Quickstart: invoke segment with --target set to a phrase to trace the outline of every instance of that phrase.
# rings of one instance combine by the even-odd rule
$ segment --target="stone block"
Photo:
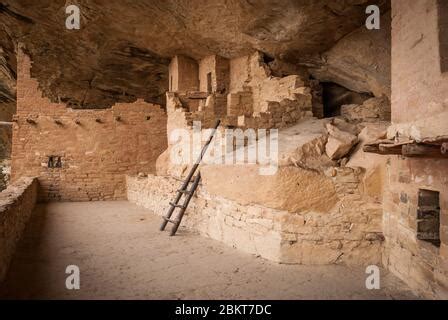
[[[356,136],[344,131],[339,130],[336,126],[327,123],[327,129],[329,133],[329,136],[326,147],[326,153],[331,159],[335,160],[340,159],[346,155],[353,147],[358,141]]]

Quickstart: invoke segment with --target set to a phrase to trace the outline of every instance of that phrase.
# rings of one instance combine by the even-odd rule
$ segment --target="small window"
[[[440,215],[439,192],[435,191],[420,189],[418,196],[417,224],[417,239],[428,242],[438,247],[440,246]]]
[[[448,0],[438,0],[438,16],[439,38],[440,57],[441,73],[448,72]]]
[[[62,168],[62,158],[59,156],[49,156],[48,159],[48,168]]]
[[[212,93],[212,73],[207,73],[207,93]]]

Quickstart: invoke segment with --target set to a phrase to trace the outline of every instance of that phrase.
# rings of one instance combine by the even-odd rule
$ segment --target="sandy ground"
[[[280,265],[249,254],[243,253],[218,242],[181,229],[175,238],[158,231],[160,219],[147,210],[124,201],[119,202],[61,203],[39,205],[20,244],[6,280],[0,287],[0,298],[67,299],[409,299],[415,298],[406,286],[395,277],[382,270],[381,290],[367,290],[365,286],[366,270],[339,266],[304,266]],[[67,290],[65,284],[67,265],[76,265],[80,267],[81,281],[81,290]]]

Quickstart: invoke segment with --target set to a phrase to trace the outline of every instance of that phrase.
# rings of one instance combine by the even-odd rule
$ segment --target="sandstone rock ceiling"
[[[274,58],[296,63],[304,56],[324,52],[333,46],[337,41],[363,24],[366,18],[365,9],[368,4],[378,4],[384,11],[390,7],[390,0],[72,0],[0,0],[0,102],[10,100],[14,95],[15,85],[9,79],[15,79],[14,43],[22,42],[33,61],[32,75],[37,78],[45,95],[54,101],[62,101],[74,107],[87,108],[99,108],[108,107],[117,102],[129,102],[141,97],[150,102],[163,102],[164,93],[168,86],[167,66],[171,56],[181,53],[197,58],[215,53],[230,58],[245,54],[256,49]],[[81,30],[65,30],[65,6],[69,4],[77,4],[81,10]]]

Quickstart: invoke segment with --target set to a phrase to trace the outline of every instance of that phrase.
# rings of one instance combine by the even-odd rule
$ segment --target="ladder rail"
[[[168,222],[172,215],[175,209],[175,207],[171,205],[168,211],[164,217],[164,218],[160,227],[160,231],[164,231]],[[179,192],[176,197],[174,202],[176,203],[179,202],[179,201],[182,196],[181,192],[180,194]]]
[[[181,187],[177,192],[177,194],[174,200],[170,205],[170,207],[164,218],[160,227],[160,231],[164,231],[173,214],[176,207],[178,203],[181,199],[185,191],[187,191],[189,185],[203,158],[209,146],[210,145],[221,122],[222,121],[218,120],[217,121],[214,128],[207,141],[203,147],[200,154],[183,183]],[[190,190],[190,192],[187,196],[188,201],[184,208],[181,208],[180,217],[179,224],[178,222],[177,227],[175,223],[175,231],[171,235],[175,234],[190,200],[194,193],[198,185],[201,178],[200,177],[200,172],[196,177]]]
[[[188,207],[190,201],[199,184],[200,179],[201,181],[201,177],[200,173],[198,173],[190,190],[192,190],[191,191],[186,198],[182,208],[181,209],[170,232],[170,236],[174,236],[177,231],[179,226],[181,222],[187,207]]]

